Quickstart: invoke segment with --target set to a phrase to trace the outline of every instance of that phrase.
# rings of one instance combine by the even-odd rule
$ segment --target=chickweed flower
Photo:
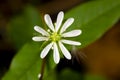
[[[69,51],[68,51],[64,45],[65,44],[73,45],[78,46],[82,44],[79,42],[74,41],[70,40],[65,39],[67,38],[70,37],[75,37],[80,35],[82,31],[77,29],[78,30],[74,30],[67,32],[65,32],[68,27],[70,27],[70,25],[74,22],[74,18],[70,18],[66,20],[64,24],[62,26],[62,22],[64,17],[64,13],[62,11],[58,13],[57,20],[54,26],[52,22],[52,21],[49,15],[47,14],[45,14],[44,19],[49,29],[47,31],[42,28],[38,26],[36,26],[35,25],[34,30],[41,34],[41,36],[36,36],[31,39],[34,41],[48,41],[50,42],[42,51],[40,55],[41,58],[45,58],[48,53],[51,50],[49,49],[53,49],[53,57],[54,61],[56,64],[59,63],[60,59],[59,51],[60,49],[63,54],[67,59],[71,59],[71,55]]]

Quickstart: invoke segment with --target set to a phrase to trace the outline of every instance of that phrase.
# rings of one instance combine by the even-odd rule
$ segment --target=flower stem
[[[46,61],[45,57],[42,61],[42,65],[40,73],[41,73],[41,78],[40,76],[39,80],[43,80],[44,73]]]
[[[43,80],[44,71],[46,62],[46,58],[45,57],[42,61],[41,69],[40,72],[41,76],[40,76],[39,80]],[[45,44],[46,46],[47,41],[46,41],[41,45],[40,50],[41,52],[41,50],[44,46]]]

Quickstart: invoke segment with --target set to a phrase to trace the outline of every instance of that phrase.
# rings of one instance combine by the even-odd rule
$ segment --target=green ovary
[[[50,37],[50,39],[54,42],[59,41],[61,37],[59,36],[61,35],[57,34],[57,32],[56,32],[52,33],[52,35]]]

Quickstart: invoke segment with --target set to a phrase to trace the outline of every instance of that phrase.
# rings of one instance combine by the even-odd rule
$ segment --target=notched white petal
[[[34,37],[31,39],[34,41],[46,41],[50,38],[46,37],[36,37],[38,36]]]
[[[71,59],[71,54],[70,53],[60,41],[59,42],[59,46],[63,54],[67,59]]]
[[[42,28],[38,26],[34,26],[34,30],[40,33],[44,36],[50,36],[48,32],[47,32]]]
[[[62,39],[61,42],[66,43],[64,44],[74,45],[78,46],[82,44],[80,42],[68,40]]]
[[[69,32],[67,32],[62,34],[62,37],[75,37],[81,34],[82,31],[80,30],[73,30]]]
[[[53,31],[55,31],[52,21],[49,15],[47,14],[45,14],[44,19],[49,28]]]
[[[62,11],[58,13],[57,19],[55,27],[56,33],[58,31],[62,23],[64,16],[64,15],[63,11]]]
[[[43,58],[47,55],[51,48],[53,44],[54,43],[51,43],[47,45],[42,51],[40,55],[41,58]]]
[[[60,31],[60,35],[61,34],[69,27],[70,27],[70,25],[74,22],[74,18],[71,18],[67,19],[67,20],[63,25]]]
[[[60,60],[59,51],[58,52],[58,47],[56,43],[54,43],[53,46],[53,57],[56,64],[58,64]]]

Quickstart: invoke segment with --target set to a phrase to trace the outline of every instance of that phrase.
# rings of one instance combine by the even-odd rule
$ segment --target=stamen
[[[50,32],[50,29],[48,29],[47,32]]]
[[[52,33],[52,35],[50,37],[53,42],[59,41],[60,40],[60,36],[61,35],[57,34],[57,32],[56,32]]]

